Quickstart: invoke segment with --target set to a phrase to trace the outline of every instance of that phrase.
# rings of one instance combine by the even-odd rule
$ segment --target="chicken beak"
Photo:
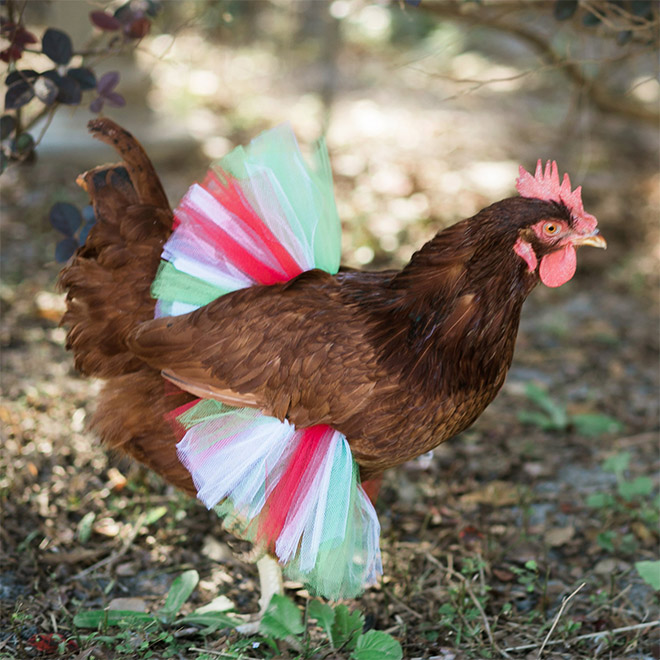
[[[586,236],[580,236],[576,237],[572,240],[573,246],[590,246],[605,249],[607,248],[607,242],[600,233],[596,229],[593,233]]]

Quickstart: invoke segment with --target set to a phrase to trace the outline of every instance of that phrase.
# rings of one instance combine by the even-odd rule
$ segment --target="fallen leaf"
[[[115,571],[118,576],[125,577],[135,576],[138,572],[137,569],[136,562],[127,562],[120,564],[116,567]]]
[[[463,504],[487,504],[497,507],[510,506],[519,503],[520,499],[519,487],[511,482],[495,480],[489,483],[482,489],[465,494],[460,499]]]
[[[101,518],[93,525],[93,531],[98,534],[112,538],[117,536],[121,530],[121,525],[111,518]]]
[[[199,608],[194,612],[198,613],[219,612],[226,612],[235,608],[234,602],[224,595],[220,595],[215,598],[209,603]]]
[[[636,521],[631,524],[631,527],[635,535],[645,546],[649,546],[655,542],[655,536],[653,532],[643,522]]]
[[[593,570],[595,574],[605,575],[613,573],[616,569],[617,565],[617,559],[607,558],[598,562],[595,566]]]
[[[575,533],[575,529],[571,526],[560,527],[549,529],[544,536],[545,543],[552,547],[562,546],[572,539]]]
[[[492,572],[495,577],[502,582],[512,582],[515,578],[515,574],[507,569],[497,568],[493,568]]]
[[[107,548],[84,549],[80,548],[71,552],[61,553],[45,553],[40,556],[40,561],[46,564],[76,564],[82,562],[93,560],[107,553]]]

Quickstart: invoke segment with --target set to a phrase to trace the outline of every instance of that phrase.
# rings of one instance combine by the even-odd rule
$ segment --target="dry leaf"
[[[552,547],[560,546],[565,544],[573,538],[575,533],[575,530],[573,526],[568,526],[566,527],[561,527],[553,528],[547,531],[544,536],[545,543]]]
[[[122,526],[116,522],[111,518],[102,518],[95,522],[93,526],[93,531],[101,535],[112,538],[117,536],[120,532]]]
[[[487,504],[497,507],[509,506],[520,503],[519,487],[515,484],[509,482],[496,480],[489,483],[482,489],[465,494],[460,499],[463,504]]]

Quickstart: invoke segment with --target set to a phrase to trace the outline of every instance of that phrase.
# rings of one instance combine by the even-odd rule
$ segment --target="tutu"
[[[325,424],[300,429],[253,409],[231,407],[214,400],[200,399],[170,413],[172,421],[181,438],[177,446],[179,458],[191,474],[200,500],[209,508],[215,508],[228,529],[276,556],[288,578],[303,581],[310,591],[331,599],[353,597],[375,582],[382,570],[379,547],[379,523],[373,506],[359,483],[359,471],[345,436]],[[192,311],[231,291],[255,285],[284,282],[315,267],[336,274],[340,261],[341,229],[335,206],[329,161],[324,143],[318,143],[311,166],[303,159],[291,128],[285,124],[259,136],[245,149],[238,147],[209,170],[202,184],[193,184],[175,211],[175,230],[163,248],[161,265],[152,287],[157,316],[178,315]]]

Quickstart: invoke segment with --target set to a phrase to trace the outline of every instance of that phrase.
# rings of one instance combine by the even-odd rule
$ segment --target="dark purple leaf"
[[[1,60],[7,63],[14,62],[22,57],[23,51],[20,47],[12,45],[6,48],[0,52],[0,60]]]
[[[82,228],[79,234],[78,238],[80,245],[84,245],[87,239],[88,234],[94,225],[94,223],[86,223]]]
[[[79,105],[82,99],[82,91],[80,86],[77,81],[67,76],[61,78],[59,85],[59,93],[57,97],[57,101],[63,104],[70,105]]]
[[[17,137],[14,144],[14,151],[21,156],[25,156],[34,150],[35,143],[33,138],[31,134],[27,133],[23,133]]]
[[[84,246],[88,235],[93,225],[84,225],[79,234],[78,239],[81,246]]]
[[[556,0],[553,12],[555,20],[561,21],[570,19],[575,13],[578,7],[578,0]]]
[[[632,40],[633,34],[631,30],[627,30],[623,31],[619,31],[616,36],[617,45],[621,46],[625,45]]]
[[[50,222],[53,227],[68,237],[73,237],[80,226],[82,222],[82,216],[79,210],[75,205],[65,202],[58,202],[53,205],[50,210],[49,217]]]
[[[121,29],[122,23],[115,17],[103,11],[92,11],[89,16],[91,23],[102,30],[109,31],[115,31]]]
[[[4,20],[0,25],[0,35],[15,45],[22,49],[25,45],[37,43],[38,39],[31,32],[27,31],[23,25],[8,20]]]
[[[93,225],[96,221],[96,217],[95,215],[93,206],[90,204],[83,207],[82,212],[82,216],[85,224]]]
[[[35,94],[34,89],[31,83],[21,80],[9,86],[5,95],[5,110],[14,110],[24,106],[33,98]]]
[[[74,254],[78,247],[78,241],[74,238],[67,237],[57,243],[55,251],[55,258],[57,262],[62,263],[66,262]]]
[[[97,90],[100,96],[105,96],[113,90],[119,82],[120,76],[119,72],[115,71],[111,71],[113,72],[108,72],[102,75],[97,84]]]
[[[58,86],[60,85],[63,77],[58,73],[56,69],[50,69],[43,72],[40,76],[50,80]]]
[[[91,112],[96,113],[96,114],[101,112],[103,108],[104,102],[104,98],[100,97],[95,98],[90,104],[89,108]]]
[[[4,140],[11,136],[16,127],[16,121],[14,117],[7,114],[0,117],[0,139]]]
[[[96,75],[91,69],[83,67],[78,68],[72,68],[67,71],[66,76],[75,80],[83,91],[94,89],[96,88],[97,82]]]
[[[130,0],[118,8],[114,13],[114,17],[124,25],[131,22],[135,17],[135,12],[131,8],[131,4]]]
[[[7,76],[5,80],[5,85],[9,86],[18,81],[23,80],[34,81],[39,75],[36,71],[28,69],[20,70],[14,71]]]
[[[122,95],[115,92],[111,92],[103,96],[105,100],[114,107],[122,107],[126,105],[126,100]]]
[[[27,45],[39,43],[37,37],[20,25],[13,37],[13,44],[21,48],[23,48]]]
[[[631,5],[631,11],[635,16],[639,16],[645,18],[651,18],[652,12],[652,4],[651,0],[632,0]]]
[[[160,0],[147,0],[146,14],[153,18],[158,14],[162,7]]]
[[[587,10],[587,11],[583,17],[582,22],[584,26],[589,27],[593,27],[600,24],[601,20],[599,16]]]
[[[48,28],[44,34],[42,40],[42,50],[51,60],[57,64],[67,64],[73,55],[73,46],[70,38],[65,32],[52,28]]]
[[[34,83],[34,91],[38,99],[46,105],[51,105],[58,98],[59,90],[58,86],[53,81],[46,77],[39,77]]]
[[[56,100],[61,103],[69,105],[77,105],[81,102],[82,94],[80,87],[76,81],[70,78],[60,75],[55,69],[51,69],[42,73],[42,78],[46,78],[52,81],[58,87],[58,95]]]
[[[147,35],[150,30],[151,24],[148,18],[144,17],[139,17],[134,20],[128,25],[125,28],[125,33],[129,38],[140,39]]]

